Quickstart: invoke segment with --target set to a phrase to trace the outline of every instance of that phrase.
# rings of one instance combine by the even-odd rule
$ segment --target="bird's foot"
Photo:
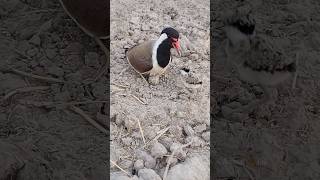
[[[158,76],[150,76],[149,78],[149,82],[151,85],[155,85],[159,84],[160,80],[160,77]]]

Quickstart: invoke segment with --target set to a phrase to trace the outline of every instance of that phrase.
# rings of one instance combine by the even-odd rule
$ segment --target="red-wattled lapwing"
[[[59,0],[66,12],[76,23],[85,33],[92,37],[93,37],[105,54],[107,59],[109,59],[109,52],[101,40],[102,39],[108,39],[110,34],[110,30],[109,25],[110,25],[109,18],[109,14],[110,0]],[[102,73],[106,71],[106,67],[102,67],[99,77]]]
[[[131,66],[140,74],[142,78],[148,82],[143,75],[147,75],[151,76],[158,77],[164,74],[168,66],[172,59],[171,53],[170,49],[175,48],[179,55],[181,55],[181,51],[179,41],[179,35],[178,31],[171,27],[167,27],[162,30],[160,37],[156,40],[151,40],[135,46],[127,50],[126,55],[128,61]]]
[[[270,96],[269,87],[274,87],[285,81],[290,77],[294,76],[293,85],[295,85],[297,73],[297,59],[294,61],[287,56],[280,47],[276,47],[274,42],[267,37],[255,32],[255,22],[250,9],[245,9],[243,6],[228,14],[224,19],[226,35],[227,35],[227,43],[225,49],[227,56],[227,63],[233,66],[237,71],[241,80],[261,86],[264,92],[264,98],[248,104],[248,105],[233,112],[247,111],[257,106],[270,100]]]

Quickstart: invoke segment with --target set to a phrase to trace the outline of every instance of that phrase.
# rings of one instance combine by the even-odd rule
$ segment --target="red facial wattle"
[[[172,40],[172,45],[176,50],[179,55],[180,57],[181,55],[181,51],[179,42],[177,38],[171,38]]]

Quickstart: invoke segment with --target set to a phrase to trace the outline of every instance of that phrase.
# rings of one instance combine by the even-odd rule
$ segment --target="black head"
[[[179,38],[179,34],[178,31],[173,28],[169,27],[168,27],[164,29],[163,29],[161,33],[162,35],[163,33],[167,34],[167,35],[169,38],[173,38],[178,39]]]
[[[236,21],[231,24],[231,25],[235,27],[243,33],[247,35],[250,35],[254,33],[255,27],[255,22],[253,19],[251,22],[245,21],[241,19],[240,19]]]

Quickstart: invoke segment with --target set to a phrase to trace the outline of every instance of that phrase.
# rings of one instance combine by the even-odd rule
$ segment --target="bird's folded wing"
[[[126,55],[130,64],[139,72],[142,73],[147,72],[151,70],[153,66],[152,59],[152,53],[153,43],[154,45],[155,41],[147,41],[128,50]]]

